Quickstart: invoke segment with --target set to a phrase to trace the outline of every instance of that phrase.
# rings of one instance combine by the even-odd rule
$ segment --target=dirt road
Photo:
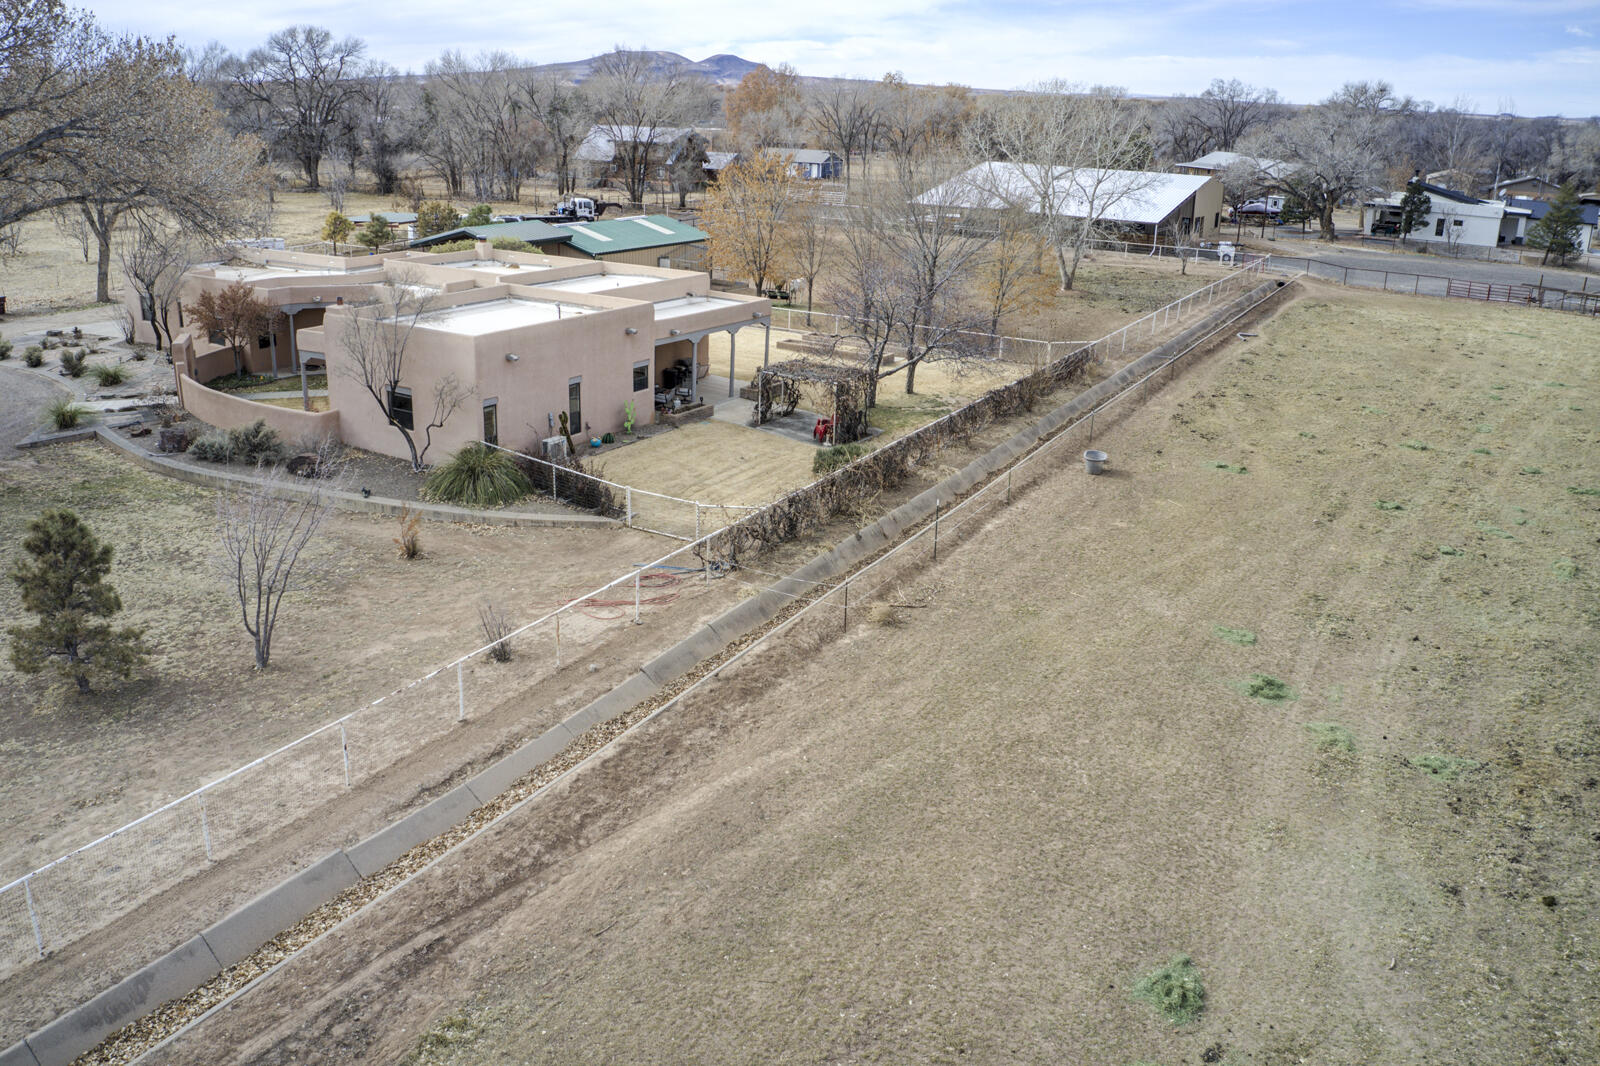
[[[558,790],[343,927],[153,1058],[158,1063],[243,1062],[1224,1062],[1269,1064],[1587,1062],[1600,1040],[1594,829],[1600,765],[1600,625],[1595,604],[1600,378],[1575,318],[1428,301],[1436,338],[1420,345],[1405,331],[1420,305],[1402,297],[1315,290],[1262,329],[1263,337],[1219,354],[1100,439],[1118,474],[1090,480],[1072,463],[981,523],[945,534],[938,564],[922,560],[878,600],[917,606],[831,617],[761,653]],[[1192,956],[1207,984],[1199,1022],[1176,1028],[1128,994],[1133,980],[1180,952]]]

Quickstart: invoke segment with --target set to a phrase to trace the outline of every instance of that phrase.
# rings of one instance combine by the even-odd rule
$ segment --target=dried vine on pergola
[[[801,358],[771,364],[760,369],[755,380],[755,402],[751,425],[758,425],[792,413],[798,405],[803,385],[816,386],[830,409],[818,412],[832,420],[829,443],[846,443],[866,436],[867,422],[864,404],[872,373],[863,366]]]

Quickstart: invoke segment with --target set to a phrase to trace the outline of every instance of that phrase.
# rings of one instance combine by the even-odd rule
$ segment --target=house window
[[[649,374],[649,361],[640,361],[633,364],[632,377],[632,385],[635,392],[646,390],[650,387]]]
[[[271,336],[266,334],[258,336],[258,341],[257,343],[258,349],[268,349],[271,345]]]
[[[395,386],[391,386],[389,393],[389,415],[394,424],[401,428],[410,431],[413,427],[413,408],[412,393],[409,388]]]
[[[497,397],[483,401],[482,412],[482,422],[483,430],[481,439],[487,444],[498,445],[498,430]]]
[[[226,343],[225,336],[221,330],[213,329],[208,332],[208,342],[214,345],[222,345]]]
[[[583,425],[581,411],[581,376],[569,380],[568,412],[570,432],[577,433],[581,431]]]
[[[1444,218],[1436,219],[1435,230],[1435,236],[1442,236],[1444,232],[1445,220]]]

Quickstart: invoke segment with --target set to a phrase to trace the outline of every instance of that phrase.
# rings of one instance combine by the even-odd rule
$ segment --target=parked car
[[[1399,235],[1400,231],[1400,226],[1398,222],[1392,221],[1375,221],[1372,225],[1370,231],[1371,235]]]
[[[1284,205],[1284,198],[1279,196],[1268,196],[1268,197],[1252,200],[1236,207],[1235,214],[1276,217],[1282,213]]]

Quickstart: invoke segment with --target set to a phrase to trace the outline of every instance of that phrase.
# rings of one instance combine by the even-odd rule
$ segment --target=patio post
[[[730,328],[730,353],[729,376],[728,397],[732,398],[736,395],[735,376],[735,360],[737,331]]]

